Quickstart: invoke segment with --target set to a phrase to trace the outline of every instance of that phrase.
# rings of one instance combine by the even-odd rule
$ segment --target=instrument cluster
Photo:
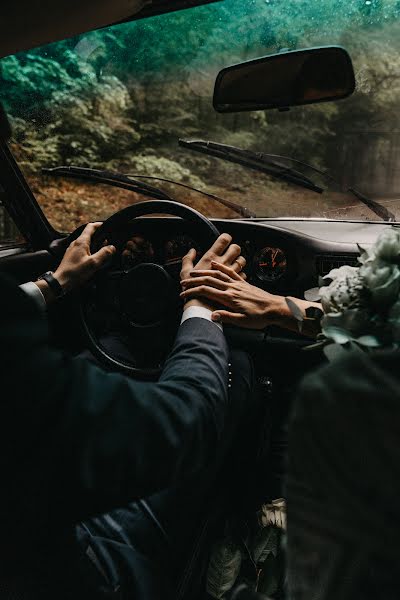
[[[144,262],[152,262],[162,265],[174,279],[178,279],[181,270],[183,257],[193,248],[197,251],[197,259],[202,255],[198,246],[190,236],[184,233],[179,233],[173,236],[162,239],[150,239],[150,236],[134,235],[127,241],[121,255],[121,268],[130,269]],[[242,255],[246,258],[247,264],[245,270],[249,280],[255,284],[278,285],[279,281],[284,278],[288,270],[288,258],[284,249],[273,246],[259,244],[244,240],[236,240],[242,249]]]
[[[145,236],[141,234],[135,234],[126,241],[121,253],[121,269],[129,270],[143,263],[155,263],[163,266],[169,272],[173,275],[179,275],[181,268],[183,257],[194,247],[199,258],[200,252],[198,245],[187,234],[179,234],[173,237],[162,240],[150,239],[150,236]]]
[[[247,240],[234,240],[242,247],[242,254],[246,260],[246,266],[245,271],[249,280],[256,285],[260,283],[268,285],[275,285],[288,274],[289,262],[286,251],[282,248],[268,245],[264,246],[262,242],[258,244]]]

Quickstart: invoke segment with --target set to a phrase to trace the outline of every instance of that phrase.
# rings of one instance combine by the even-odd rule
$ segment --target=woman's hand
[[[278,324],[286,317],[290,317],[290,312],[284,297],[270,294],[246,282],[233,267],[215,261],[211,262],[212,270],[192,270],[189,277],[182,279],[182,285],[183,291],[181,295],[186,300],[198,297],[204,298],[214,305],[223,305],[227,310],[215,310],[212,316],[213,320],[246,328],[259,329],[264,329],[267,325]]]
[[[229,267],[235,274],[242,273],[247,261],[241,255],[241,248],[236,244],[232,244],[232,237],[225,233],[220,235],[213,245],[203,256],[198,263],[194,267],[194,262],[196,258],[196,249],[191,249],[182,261],[181,282],[189,280],[192,273],[200,273],[211,269],[213,261],[217,261],[223,266]],[[186,299],[185,308],[195,305],[200,306],[204,306],[213,311],[215,303],[208,301],[205,297],[201,298],[193,294],[191,297]]]
[[[212,317],[215,321],[251,329],[263,329],[269,325],[275,325],[298,333],[298,322],[290,310],[285,297],[269,293],[248,283],[232,268],[213,260],[212,265],[212,270],[203,270],[191,271],[190,277],[182,280],[183,291],[181,295],[185,300],[194,297],[203,297],[213,304],[222,305],[228,310],[220,309],[214,311]],[[291,298],[305,315],[306,308],[313,307],[321,309],[321,305],[296,298]],[[306,337],[315,337],[318,331],[313,321],[309,324],[305,320],[302,332]]]
[[[194,261],[196,258],[196,250],[192,248],[182,260],[181,281],[190,277],[191,272],[203,270],[210,270],[212,267],[212,262],[217,262],[222,265],[230,267],[237,273],[241,273],[246,265],[246,260],[241,254],[241,247],[236,244],[232,244],[232,238],[228,233],[223,233],[218,238],[213,245],[202,257],[194,268]]]

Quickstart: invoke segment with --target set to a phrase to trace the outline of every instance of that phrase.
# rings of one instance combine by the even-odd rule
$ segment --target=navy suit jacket
[[[65,355],[50,346],[46,321],[30,298],[13,283],[0,276],[1,429],[0,442],[1,485],[0,502],[0,569],[9,573],[17,566],[19,577],[26,567],[34,571],[35,561],[48,569],[54,556],[63,554],[73,542],[73,526],[77,522],[161,490],[201,470],[212,460],[223,429],[228,401],[228,348],[222,332],[214,323],[193,317],[181,325],[172,351],[159,381],[154,383],[135,381],[119,374],[105,372],[87,360]]]

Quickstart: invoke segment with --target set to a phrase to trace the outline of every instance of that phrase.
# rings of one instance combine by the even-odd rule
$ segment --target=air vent
[[[329,273],[333,269],[338,268],[345,265],[355,266],[359,266],[358,258],[358,254],[343,254],[339,255],[329,254],[325,254],[317,256],[317,272],[319,276],[323,276]]]

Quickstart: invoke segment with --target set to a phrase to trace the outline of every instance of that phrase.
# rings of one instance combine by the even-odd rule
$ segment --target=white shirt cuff
[[[202,318],[210,321],[222,330],[223,330],[222,324],[216,322],[211,320],[212,311],[204,307],[196,306],[190,306],[184,310],[181,321],[181,324],[187,320],[191,318]]]
[[[21,290],[25,292],[27,295],[31,297],[41,311],[44,312],[46,311],[46,302],[44,297],[41,291],[37,285],[33,282],[28,282],[19,286]]]

